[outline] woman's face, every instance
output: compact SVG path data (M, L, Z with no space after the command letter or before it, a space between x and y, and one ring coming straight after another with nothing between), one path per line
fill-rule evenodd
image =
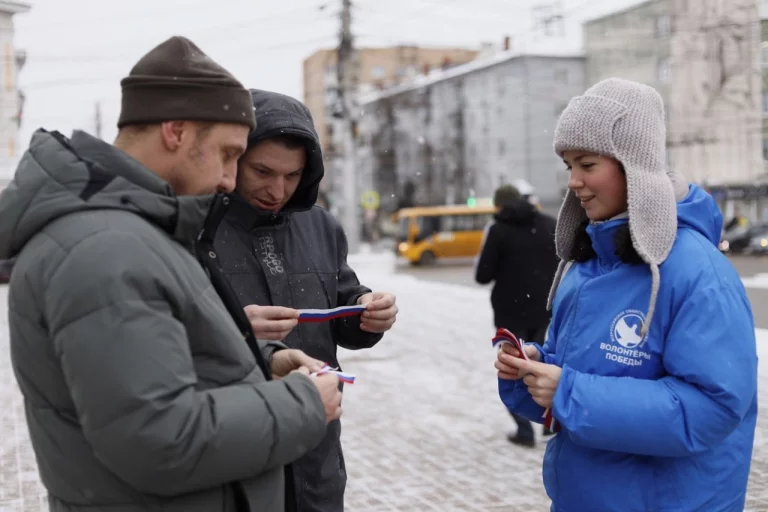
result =
M570 173L568 187L579 198L588 218L592 221L605 221L626 211L628 206L627 197L626 179L620 163L613 158L582 151L566 151L563 155L563 159Z

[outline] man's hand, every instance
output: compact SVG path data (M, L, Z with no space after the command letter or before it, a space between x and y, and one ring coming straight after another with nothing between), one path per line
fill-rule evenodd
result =
M303 351L294 349L284 349L275 351L272 356L271 365L272 374L277 378L281 378L296 370L303 368L307 369L309 373L313 373L319 371L323 368L324 363L307 355Z
M555 365L542 363L537 361L529 361L519 358L514 358L506 363L517 370L533 399L537 404L543 407L548 408L552 406L552 401L558 386L562 370L561 368Z
M342 394L338 388L339 382L338 375L331 373L324 374L311 377L311 379L317 388L322 400L325 409L326 419L326 424L331 422L340 418L342 414L341 402Z
M513 346L507 343L502 343L498 352L496 362L493 364L498 371L498 377L505 380L520 380L524 375L519 374L517 367L511 364L516 359L520 359L520 352ZM530 345L524 345L524 349L528 358L536 361L540 361L540 352L534 347Z
M296 326L298 324L299 312L295 309L276 306L266 306L250 305L243 308L246 314L251 323L252 328L256 337L261 340L283 341Z
M357 301L358 305L366 305L366 310L361 316L361 330L373 333L383 333L391 329L396 320L396 317L399 310L396 304L396 299L393 294L384 292L373 292L361 296Z

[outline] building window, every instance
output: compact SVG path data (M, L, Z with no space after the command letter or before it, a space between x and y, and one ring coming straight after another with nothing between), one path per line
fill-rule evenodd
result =
M762 94L762 109L763 113L768 113L768 91L763 91Z
M371 69L371 77L375 80L380 79L385 77L385 70L383 66L373 66Z
M670 35L671 31L671 19L668 14L664 14L656 17L656 24L655 29L656 33L656 37L666 37Z
M657 81L661 83L669 83L671 80L671 74L669 58L668 57L664 57L658 59L657 66Z

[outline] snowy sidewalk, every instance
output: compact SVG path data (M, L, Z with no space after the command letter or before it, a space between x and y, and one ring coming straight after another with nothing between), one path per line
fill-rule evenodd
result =
M541 479L542 444L533 450L511 446L504 435L515 427L498 399L490 338L493 332L488 290L423 281L393 273L393 259L388 255L363 255L350 259L362 282L375 289L397 293L400 316L394 328L376 348L359 352L341 351L343 369L357 374L357 383L345 388L342 438L349 477L346 502L347 512L420 511L424 510L533 512L549 510ZM34 457L28 442L22 406L9 361L6 319L6 287L0 288L0 403L4 404L0 424L0 512L44 511L44 491L37 481ZM748 510L768 510L768 450L765 420L758 425ZM761 357L768 357L768 331L758 331ZM763 363L760 379L761 390L768 381L768 369Z

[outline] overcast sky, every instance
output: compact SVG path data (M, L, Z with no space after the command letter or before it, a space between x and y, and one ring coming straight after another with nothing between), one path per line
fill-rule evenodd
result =
M204 51L236 75L246 86L278 91L302 99L302 60L318 49L334 47L337 40L341 0L183 0L153 0L32 0L30 12L15 17L17 48L28 51L28 60L18 80L27 97L21 136L24 148L34 130L40 127L69 134L72 129L79 128L93 133L95 102L102 103L102 136L111 142L116 132L115 124L119 113L120 81L143 54L172 35L184 35L196 42ZM568 24L565 38L544 40L534 34L531 6L549 1L513 0L353 0L353 30L357 46L376 46L404 44L464 46L477 49L483 41L499 44L509 34L518 45L531 48L545 44L579 49L581 21L637 4L643 0L561 0Z

